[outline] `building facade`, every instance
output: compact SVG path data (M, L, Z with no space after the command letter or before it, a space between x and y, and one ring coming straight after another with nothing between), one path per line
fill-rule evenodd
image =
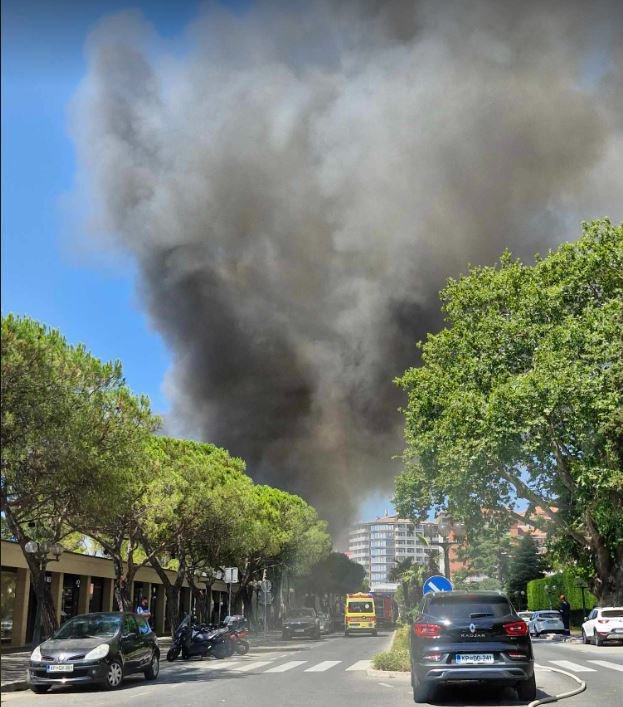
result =
M59 562L52 561L47 565L46 580L50 585L59 624L76 615L89 612L117 610L114 594L114 566L110 559L70 552L64 552ZM29 644L33 635L36 601L26 560L18 543L2 540L1 545L2 558L1 575L1 633L2 645L24 646ZM139 569L130 589L133 605L137 607L143 597L149 598L152 615L151 625L158 634L164 634L168 629L166 614L166 597L163 584L154 569L146 566ZM212 587L212 604L223 617L227 612L228 586L218 580ZM186 581L180 592L180 611L189 612L195 607L190 589ZM171 581L175 579L171 572Z
M363 566L366 572L366 579L372 591L379 591L382 585L384 589L389 585L398 586L390 581L390 573L397 564L409 558L420 564L426 564L432 551L443 573L445 571L443 553L433 544L429 545L423 538L429 538L431 543L441 540L436 522L416 524L408 520L400 518L396 515L386 515L372 521L360 522L353 527L349 534L349 558Z

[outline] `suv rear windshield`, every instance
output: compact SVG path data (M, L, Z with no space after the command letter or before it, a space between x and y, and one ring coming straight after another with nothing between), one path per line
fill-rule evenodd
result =
M623 617L623 610L604 610L601 615L604 617L615 618L613 617L619 618Z
M484 616L502 617L513 613L508 600L504 597L485 597L449 596L437 596L431 600L425 610L425 614L441 619L474 618L478 616Z

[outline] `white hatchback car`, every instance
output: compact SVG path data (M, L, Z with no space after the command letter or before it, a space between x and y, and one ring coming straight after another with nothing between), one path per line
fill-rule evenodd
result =
M592 643L597 646L603 645L604 641L610 641L614 640L623 642L623 607L596 607L590 613L587 620L582 625L582 637L583 643Z
M531 636L539 637L542 633L552 633L565 634L565 629L560 612L556 610L540 610L534 612L528 623L529 631Z

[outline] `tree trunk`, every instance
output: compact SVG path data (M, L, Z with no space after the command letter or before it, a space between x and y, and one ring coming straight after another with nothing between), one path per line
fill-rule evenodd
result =
M585 524L589 537L591 549L593 553L593 562L596 572L591 584L591 591L599 598L601 606L623 606L623 545L619 545L616 549L616 554L612 554L604 537L599 533L590 513L585 512Z
M30 572L37 602L37 614L33 638L33 646L37 637L38 630L40 642L53 634L58 629L58 621L50 588L45 579L45 567L42 571L38 560L25 550L25 546L31 539L24 532L21 525L12 513L11 508L7 505L4 512L6 521L11 532L18 542L25 558Z
M176 584L169 584L165 586L166 597L167 599L166 606L166 610L167 618L169 623L171 636L173 637L180 621L179 612L179 593L180 587Z
M115 597L120 611L132 611L132 600L129 594L129 588L132 577L127 577L124 573L123 561L118 557L113 557L113 563L115 571L114 588Z

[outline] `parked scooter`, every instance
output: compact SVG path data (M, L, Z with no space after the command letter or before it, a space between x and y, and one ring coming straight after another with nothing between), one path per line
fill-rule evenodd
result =
M182 657L186 659L196 656L206 657L213 656L220 659L227 657L234 652L230 648L230 641L225 638L220 631L214 631L211 627L193 623L189 614L182 621L176 630L172 644L167 653L167 660L171 662L175 661L181 653Z
M227 635L236 653L241 655L245 655L248 653L250 646L247 640L245 640L247 635L248 635L246 630L239 630L231 626L227 626Z

